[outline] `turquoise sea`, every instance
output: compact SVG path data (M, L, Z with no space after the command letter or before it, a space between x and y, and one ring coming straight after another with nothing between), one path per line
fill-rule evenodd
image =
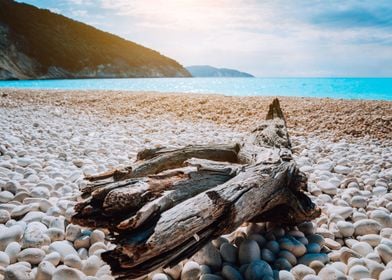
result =
M131 79L75 79L51 80L0 81L0 88L52 89L69 90L116 90L139 91L176 92L197 93L215 93L236 96L286 96L309 97L325 97L343 99L391 100L392 100L392 78L135 78Z

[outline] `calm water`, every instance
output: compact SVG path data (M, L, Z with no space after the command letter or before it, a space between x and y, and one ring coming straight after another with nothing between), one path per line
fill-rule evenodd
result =
M17 81L0 81L0 88L10 87L15 88L42 89L105 90L153 91L164 92L210 93L216 93L237 96L290 96L313 97L323 97L353 99L392 100L392 78L153 78L144 78L142 79L85 79L63 80L39 80Z

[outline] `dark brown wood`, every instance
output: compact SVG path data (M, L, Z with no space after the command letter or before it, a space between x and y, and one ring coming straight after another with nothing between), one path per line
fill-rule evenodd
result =
M212 239L235 230L244 222L277 221L283 224L295 224L313 219L319 215L320 211L303 192L306 188L306 176L298 170L291 154L291 146L283 114L280 108L279 102L276 98L270 106L267 116L241 145L190 146L180 149L162 148L146 150L139 153L135 165L124 170L94 177L90 183L82 190L86 199L76 205L73 222L86 226L101 227L109 230L116 245L116 249L102 253L102 258L111 266L113 274L120 278L126 279L138 277L148 273L157 268L171 266L186 258L190 257Z

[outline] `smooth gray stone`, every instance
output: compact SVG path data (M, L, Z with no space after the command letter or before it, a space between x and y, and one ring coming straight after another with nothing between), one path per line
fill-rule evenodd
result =
M288 260L292 266L295 266L297 263L297 258L290 252L286 250L281 250L278 255L280 257L282 257Z
M300 242L294 238L292 237L285 237L279 240L280 248L283 249L287 250L294 254L297 257L299 257L305 254L306 253L306 249L305 245Z
M274 268L278 270L285 270L289 271L292 267L291 263L285 258L278 258L274 263Z
M275 256L269 249L263 248L261 251L261 256L262 260L263 260L270 263L274 262L276 258Z
M222 257L223 260L230 263L236 263L237 261L238 251L237 247L236 247L229 243L223 243L220 247L220 253Z
M245 279L248 280L256 280L263 279L266 277L273 277L273 273L272 269L268 263L264 261L260 260L257 260L250 263L245 272Z
M198 280L200 276L201 273L200 266L199 264L193 261L188 261L184 266L181 273L181 280Z
M311 243L306 246L307 252L308 253L320 253L321 249L322 248L318 245L320 244L315 243Z
M213 274L204 274L198 279L201 280L223 280L223 278L221 276Z
M280 249L280 246L278 242L274 240L270 241L265 245L265 248L269 249L269 250L275 254L279 253Z
M222 270L222 274L225 279L230 280L242 280L244 279L239 271L235 268L229 265L224 265Z
M213 271L219 271L221 268L222 264L222 260L220 252L215 246L214 247L210 241L206 246L205 246L197 253L193 256L193 260L200 264L208 265Z
M311 262L316 260L321 262L325 264L326 263L328 262L329 258L327 254L321 253L308 253L310 254L306 254L298 259L298 263L301 264L307 265L308 266Z
M260 260L260 249L257 242L253 240L244 240L241 244L239 248L239 260L240 264L245 264L250 263L257 260Z
M155 273L152 278L151 280L171 280L171 277L163 273Z

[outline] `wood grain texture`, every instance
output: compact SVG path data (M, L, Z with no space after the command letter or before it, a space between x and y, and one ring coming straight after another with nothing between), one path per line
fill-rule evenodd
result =
M113 274L122 279L136 278L162 266L171 266L186 258L190 257L211 240L223 234L228 234L245 222L278 221L284 224L295 224L310 220L320 215L320 211L303 192L306 188L307 180L305 175L298 170L291 154L291 145L282 110L276 98L269 108L266 119L262 120L243 143L234 145L190 146L179 149L164 148L145 150L138 154L138 161L119 176L112 175L94 180L82 190L86 196L85 200L76 205L76 214L73 218L73 222L83 225L106 228L111 232L116 249L102 253L102 258L111 266Z

